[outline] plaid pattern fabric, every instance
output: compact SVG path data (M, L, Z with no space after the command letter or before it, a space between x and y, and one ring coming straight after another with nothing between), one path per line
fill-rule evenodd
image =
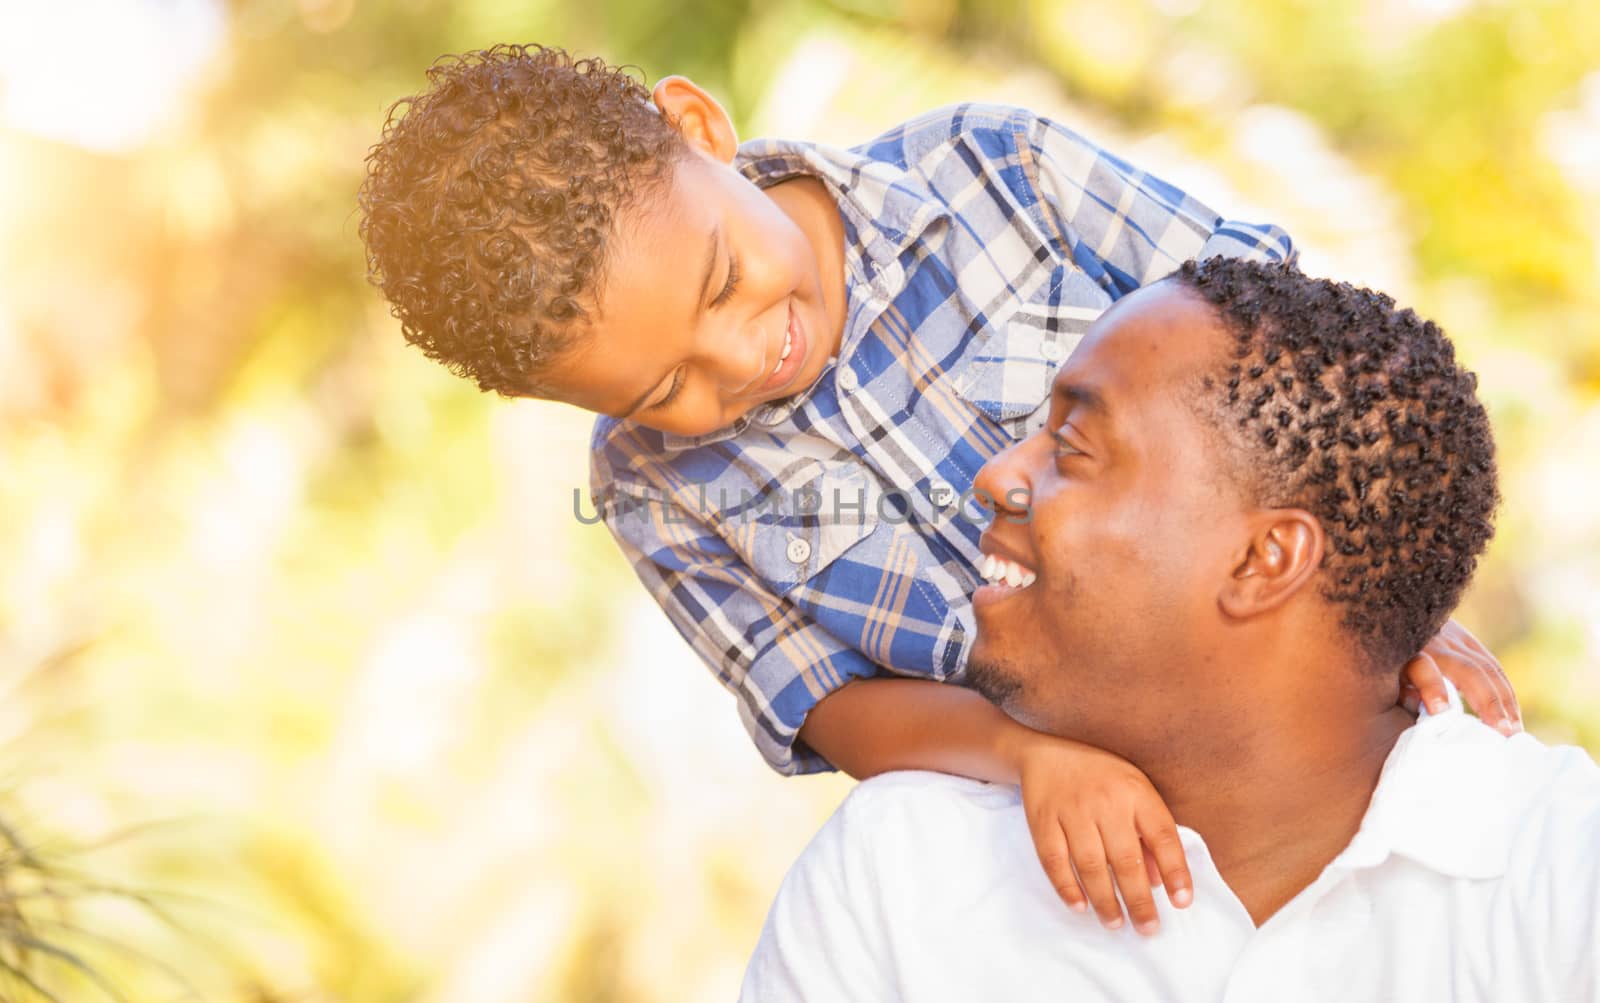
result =
M784 774L831 768L795 737L807 712L820 698L853 678L889 673L960 683L974 633L968 598L975 587L981 513L968 492L983 461L1043 424L1050 380L1092 320L1119 296L1165 275L1186 259L1221 254L1279 260L1294 255L1288 236L1277 228L1228 221L1176 188L1130 166L1057 123L1016 108L964 104L931 112L851 151L775 139L743 144L736 166L762 188L801 175L817 176L837 199L846 230L847 318L838 360L804 393L759 408L727 428L692 440L601 417L593 429L591 500L643 581L680 632L736 699L741 718L768 763Z

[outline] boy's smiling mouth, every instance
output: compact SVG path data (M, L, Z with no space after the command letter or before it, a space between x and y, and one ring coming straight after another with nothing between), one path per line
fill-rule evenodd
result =
M783 387L793 381L798 368L804 359L807 345L806 333L797 312L794 299L791 295L788 305L786 324L777 362L758 392L765 394Z

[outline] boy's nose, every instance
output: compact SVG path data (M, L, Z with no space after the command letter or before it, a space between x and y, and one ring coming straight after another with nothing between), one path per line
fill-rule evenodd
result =
M753 323L742 325L729 325L724 328L709 354L708 362L720 388L729 394L742 395L751 392L765 380L776 360L767 343L770 333L763 333Z

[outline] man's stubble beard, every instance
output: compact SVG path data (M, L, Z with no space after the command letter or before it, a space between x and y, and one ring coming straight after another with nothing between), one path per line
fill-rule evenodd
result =
M965 684L1001 709L1010 713L1015 700L1022 690L1022 683L1015 673L1008 672L1000 661L970 659L965 676Z
M1010 716L1033 728L1023 698L1025 673L1020 671L1003 656L992 658L970 657L962 683L977 692ZM1056 603L1064 605L1072 603L1077 596L1079 584L1076 577L1069 574L1052 599ZM974 656L979 652L975 644Z

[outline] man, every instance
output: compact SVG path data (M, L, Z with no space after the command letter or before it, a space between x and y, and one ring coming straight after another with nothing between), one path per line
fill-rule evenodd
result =
M1431 636L1455 606L1489 537L1497 497L1492 439L1474 384L1438 328L1376 293L1306 277L1292 267L1210 259L1128 296L1105 312L1055 378L1046 427L988 462L976 485L999 504L981 549L1033 580L1021 589L997 580L973 596L979 638L970 661L971 683L1027 725L1099 746L1139 766L1171 807L1193 873L1193 904L1180 910L1158 900L1159 928L1152 937L1063 911L1031 854L1028 824L1015 790L929 773L895 773L860 785L802 855L781 889L746 976L745 1000L1600 1000L1600 769L1577 748L1547 748L1525 734L1504 740L1455 705L1415 723L1396 703L1397 668ZM1149 846L1108 846L1109 867L1079 869L1084 883L1102 888L1145 869ZM1096 834L1063 830L1056 852L1068 856Z

